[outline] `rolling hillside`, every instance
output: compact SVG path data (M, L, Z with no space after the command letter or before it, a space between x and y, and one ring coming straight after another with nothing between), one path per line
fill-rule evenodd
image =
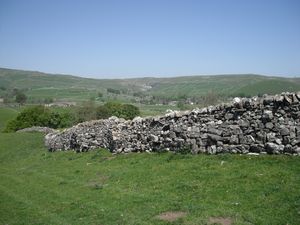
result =
M210 91L223 96L246 95L244 96L263 94L263 93L274 94L286 91L300 91L300 78L293 78L273 77L250 74L232 75L196 76L177 77L167 78L153 78L149 77L145 78L123 79L95 79L85 78L68 75L50 74L38 72L7 69L0 68L0 95L4 95L6 91L14 88L23 89L30 98L42 98L51 97L56 99L73 100L85 100L92 97L96 97L98 92L106 94L108 88L111 88L122 91L118 98L123 99L129 96L132 97L135 93L139 93L145 96L156 96L170 98L175 98L179 96L194 97L198 97L203 96Z

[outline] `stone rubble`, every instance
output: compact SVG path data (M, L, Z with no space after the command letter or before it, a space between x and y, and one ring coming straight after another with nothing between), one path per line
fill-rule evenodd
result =
M54 129L47 127L34 126L32 127L26 128L19 130L16 131L17 133L22 132L38 132L42 133L47 134L55 132L55 129Z
M80 152L98 148L106 148L115 153L142 152L162 151L167 150L177 152L184 150L188 150L195 154L199 153L216 154L220 153L257 154L287 154L300 155L300 92L296 93L283 93L279 95L248 98L234 98L232 103L228 104L221 104L200 109L195 109L191 111L169 111L166 115L162 116L141 118L137 117L132 120L125 120L121 118L113 117L108 119L85 122L60 132L55 132L48 134L45 138L45 143L49 151L66 150L74 150Z

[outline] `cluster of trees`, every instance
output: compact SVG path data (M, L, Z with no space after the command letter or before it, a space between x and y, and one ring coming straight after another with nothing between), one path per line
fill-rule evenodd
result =
M43 126L53 128L62 128L69 127L77 123L97 119L105 119L111 116L115 116L127 119L132 119L136 116L140 115L139 108L133 105L127 104L123 104L115 102L109 102L101 106L96 107L94 102L90 101L91 102L84 102L81 106L74 108L74 110L58 112L44 106L34 106L28 107L22 110L15 119L9 121L6 127L5 132L13 132L27 127L38 126Z
M121 94L121 91L117 89L109 88L107 88L107 92L110 93L117 94Z
M111 116L115 116L126 119L132 119L135 117L140 115L140 111L139 108L133 105L129 104L123 104L116 102L109 102L101 106L97 107L96 111L96 115L98 119L103 119L107 118Z
M22 105L25 104L26 100L27 100L27 96L22 92L18 92L16 95L15 100L16 102Z
M52 111L49 109L43 106L32 106L24 109L20 112L16 118L8 122L8 123L5 129L5 132L13 132L27 127L38 126L42 126L54 128L60 128L67 127L72 125L74 121L74 118L72 114L67 112L60 113Z
M11 90L7 90L6 88L1 87L0 89L7 92L1 96L4 100L4 103L8 103L15 102L20 104L21 105L25 104L27 100L27 96L25 95L23 90L18 90L20 89L15 88Z
M139 108L133 105L129 104L123 104L116 102L107 102L106 104L99 106L95 106L95 103L92 101L91 101L83 103L81 106L79 106L76 111L77 118L77 122L81 122L96 119L105 119L110 117L111 116L115 116L126 119L132 119L135 117L140 115L140 111Z

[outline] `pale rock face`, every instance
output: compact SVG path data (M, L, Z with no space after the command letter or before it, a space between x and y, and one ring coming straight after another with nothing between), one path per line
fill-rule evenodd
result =
M200 109L195 109L191 111L180 112L170 110L165 116L149 117L145 118L137 117L130 121L115 117L104 120L99 120L82 123L61 132L54 132L45 136L45 144L50 151L65 150L86 151L98 148L106 148L115 153L164 151L162 150L166 150L175 152L184 149L189 149L194 154L199 153L216 154L220 153L255 154L281 154L300 155L300 93L282 93L281 95L271 96L265 95L261 98L256 97L251 99L243 98L234 98L232 104L223 104Z

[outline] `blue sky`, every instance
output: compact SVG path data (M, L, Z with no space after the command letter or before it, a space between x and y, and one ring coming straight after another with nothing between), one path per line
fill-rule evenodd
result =
M0 67L14 68L55 73L61 73L102 78L194 75L213 74L248 73L272 75L300 76L300 1L296 0L165 0L118 0L95 1L87 0L47 0L0 0Z

